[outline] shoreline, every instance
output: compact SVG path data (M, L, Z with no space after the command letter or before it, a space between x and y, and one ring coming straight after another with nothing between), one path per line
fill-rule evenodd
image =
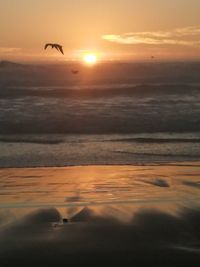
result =
M134 164L124 163L126 164L122 163L110 164L111 163L105 164L96 164L98 163L90 164L76 164L64 165L58 166L60 165L50 166L26 166L20 167L22 166L16 167L17 166L11 167L13 166L5 167L0 166L0 170L13 169L53 169L57 168L60 169L80 167L118 167L116 166L123 167L129 166L136 167L156 166L189 166L200 167L200 160L194 160L188 161L190 160L185 161L179 160L181 161L166 161L154 162L149 162L143 163L145 162L139 163L135 162Z

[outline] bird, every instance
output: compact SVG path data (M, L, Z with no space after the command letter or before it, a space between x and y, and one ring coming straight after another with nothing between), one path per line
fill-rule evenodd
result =
M77 70L72 70L70 71L74 74L78 74L80 72Z
M49 47L47 46L52 46L50 47L55 48L64 55L64 52L62 46L59 44L48 43L44 45L46 46L44 48L45 50Z

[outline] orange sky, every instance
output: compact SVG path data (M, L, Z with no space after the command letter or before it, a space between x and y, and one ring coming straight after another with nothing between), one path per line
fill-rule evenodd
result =
M35 61L36 60L56 60L80 59L85 50L99 52L100 58L107 60L113 59L126 60L146 60L153 54L159 59L200 59L200 15L199 17L200 4L200 0L142 0L138 1L134 0L103 0L99 1L89 0L75 0L71 1L61 0L1 0L0 5L0 16L1 20L0 29L0 59ZM63 44L65 51L65 56L60 55L55 51L44 51L43 46L45 42L57 42Z

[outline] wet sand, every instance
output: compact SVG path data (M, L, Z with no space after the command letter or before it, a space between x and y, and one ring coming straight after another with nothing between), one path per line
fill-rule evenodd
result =
M55 266L59 265L76 266L198 266L200 262L200 163L196 162L145 166L83 166L59 168L10 168L0 169L0 266Z
M200 184L200 163L195 162L193 163L184 163L143 166L85 166L69 167L47 168L4 168L0 169L0 208L41 207L50 207L55 206L63 207L108 204L138 203L165 202L184 202L191 201L198 202L200 198L199 194Z

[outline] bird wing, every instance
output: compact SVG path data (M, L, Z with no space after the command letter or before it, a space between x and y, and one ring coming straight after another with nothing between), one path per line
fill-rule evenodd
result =
M60 53L59 45L54 45L54 49L55 47Z
M46 43L44 49L46 50L48 46L52 46L52 44L51 43L47 43L47 45Z
M61 53L64 55L64 53L63 49L61 45L58 45L58 47Z

